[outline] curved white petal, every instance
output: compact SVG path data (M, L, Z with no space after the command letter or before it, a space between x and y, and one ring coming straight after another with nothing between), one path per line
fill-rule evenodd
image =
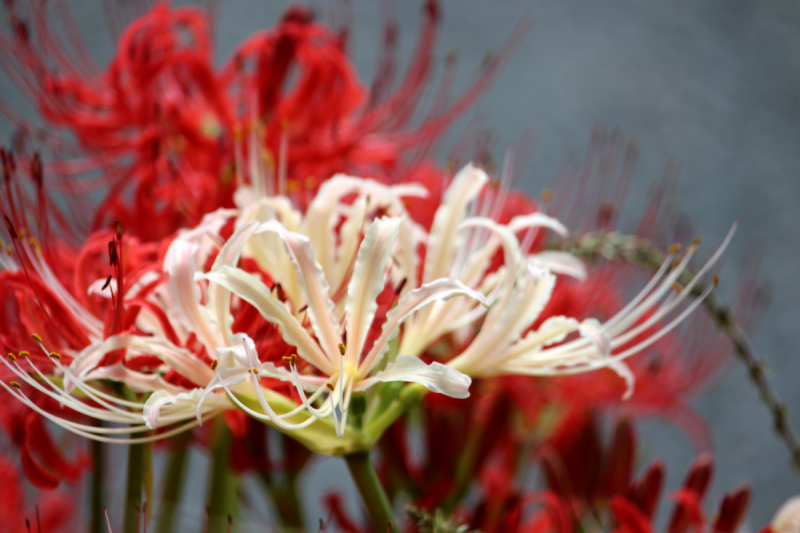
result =
M399 232L401 219L382 217L371 224L360 246L353 274L349 283L346 303L347 359L352 365L357 365L359 360L364 343L378 307L377 298L385 286L385 272L387 264L391 257L392 248Z
M208 280L222 285L235 294L255 307L266 321L280 325L284 340L289 344L297 347L299 355L324 372L329 374L335 372L336 368L298 321L288 310L284 303L273 297L265 284L253 276L237 268L222 266L219 271L206 274Z
M436 212L430 234L422 282L427 283L440 278L447 277L460 248L463 237L458 235L457 228L467 216L467 208L475 199L483 186L489 179L486 173L470 163L457 173L444 195L442 203Z
M396 306L388 312L380 336L375 342L373 346L359 367L359 375L364 376L368 374L376 363L381 359L388 349L390 341L398 335L400 325L416 311L435 301L446 300L455 296L466 296L479 302L483 305L487 304L485 297L457 280L445 278L424 285L410 292L400 300ZM428 343L423 341L423 348Z
M308 307L308 315L313 329L327 357L333 362L338 355L338 346L340 339L333 317L334 306L329 296L329 286L321 266L316 260L314 251L308 237L300 234L287 231L282 225L275 221L270 221L261 225L257 231L274 233L280 236L289 255L294 263L304 299Z
M512 291L509 298L501 303L494 304L481 330L469 346L459 355L448 364L473 376L484 375L494 375L499 371L507 356L507 349L534 323L549 300L555 283L555 276L546 271L537 282L523 277Z
M195 257L199 249L199 245L182 237L178 237L173 241L168 250L164 262L164 269L169 276L167 285L172 305L172 310L180 323L190 332L194 332L209 352L213 352L214 347L220 345L219 330L216 324L209 320L207 310L200 305L200 292L195 280Z
M544 227L552 230L563 237L568 237L569 233L568 229L557 219L540 212L536 212L526 215L516 216L509 222L507 226L511 231L516 232L538 227Z
M135 353L155 355L161 359L166 365L191 381L199 385L205 385L213 376L213 371L189 351L174 345L165 339L157 337L145 337L127 334L118 334L110 337L103 342L90 345L77 355L68 368L71 374L80 379L84 378L86 374L95 368L106 354L122 349L129 349ZM67 392L71 392L75 386L69 379L65 379L64 387Z
M588 338L596 348L602 358L610 355L611 351L611 339L607 332L599 322L595 319L587 319L582 322L579 327L579 331L582 336Z
M216 318L224 344L230 344L232 318L230 311L230 291L220 284L212 284L208 289L206 307ZM223 246L213 264L211 272L218 270L223 266L236 266L245 243L258 227L259 223L252 221L237 229Z
M145 403L142 414L146 426L150 429L156 429L159 425L159 420L162 409L170 405L175 405L178 409L171 409L173 415L177 414L184 419L189 419L195 416L196 407L203 393L203 389L194 389L189 392L183 392L176 394L172 394L165 390L159 390L153 393ZM213 405L215 406L206 408L206 411L220 408L218 398Z
M162 390L172 394L177 394L185 391L183 388L171 384L167 382L158 374L147 374L132 370L126 367L122 364L116 364L97 368L86 375L84 381L91 381L97 379L112 379L112 380L125 383L128 387L137 392L150 392L156 390Z
M587 270L585 264L579 259L573 255L566 252L554 251L544 251L527 257L530 263L540 267L545 268L551 272L558 275L566 275L581 281L585 281L588 276Z
M388 364L385 370L379 372L370 378L361 382L356 386L355 390L364 390L377 382L387 382L398 381L419 383L433 392L439 393L456 398L469 398L469 387L471 383L470 377L450 367L434 361L429 366L417 357L406 355L399 355L395 362Z

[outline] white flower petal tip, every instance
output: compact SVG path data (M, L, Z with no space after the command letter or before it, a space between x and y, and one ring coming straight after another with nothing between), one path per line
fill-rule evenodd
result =
M469 387L471 383L471 378L455 369L437 362L428 365L416 357L405 355L399 355L394 363L389 363L385 370L377 373L371 378L365 382L364 389L371 385L376 381L385 382L400 381L419 383L424 386L430 391L461 399L469 397Z
M529 281L533 283L537 283L545 274L548 270L540 266L532 263L527 264L527 276Z
M635 377L628 365L621 361L614 361L609 366L609 368L625 381L626 389L622 396L622 400L625 401L629 400L633 396L635 385Z
M149 397L144 406L142 414L146 426L150 429L157 429L161 409L168 405L186 402L187 406L193 412L200 396L203 392L203 389L195 389L188 393L171 394L165 390L159 390L155 392Z
M786 501L777 511L769 527L776 533L797 533L800 529L800 496L794 496Z
M543 251L529 257L529 262L542 268L544 268L557 275L565 275L581 281L588 279L588 272L583 262L571 254L566 252L554 251Z
M599 322L595 319L587 319L580 324L579 329L579 333L591 341L598 351L600 356L607 357L611 354L611 340L609 335Z
M537 212L531 214L514 217L508 225L508 228L515 233L521 231L533 228L541 227L550 229L562 237L567 238L569 235L569 231L565 225L555 218L544 214L544 213Z

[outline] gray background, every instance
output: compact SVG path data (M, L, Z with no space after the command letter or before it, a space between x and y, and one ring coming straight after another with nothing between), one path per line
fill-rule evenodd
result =
M650 184L658 179L671 158L682 167L676 196L707 242L719 242L735 219L741 223L723 271L723 295L731 286L750 243L757 242L766 250L761 277L774 283L775 297L753 347L769 361L771 382L789 406L794 427L800 427L800 312L800 179L800 2L777 0L767 2L706 0L684 1L494 1L461 0L443 2L443 21L437 53L440 62L451 47L460 51L459 81L462 87L488 50L500 48L522 14L532 15L536 23L498 81L479 104L478 111L499 135L496 148L517 142L531 126L540 136L539 146L519 185L533 195L548 186L565 151L583 152L593 123L618 128L640 141L641 153L627 210L633 217ZM767 523L781 502L800 491L800 478L788 468L788 453L772 433L769 418L741 366L736 365L718 387L694 404L711 425L715 440L717 467L710 502L738 483L750 481L756 493L747 526L752 531ZM274 23L285 6L284 2L223 2L218 27L217 60L221 62L244 36ZM669 467L668 489L678 485L695 453L687 439L677 430L659 421L644 424L641 438L650 455L665 457ZM379 3L355 2L352 55L363 81L371 80L381 31ZM99 2L71 2L92 53L104 65L112 51ZM351 484L341 461L321 460L303 482L311 500L334 487ZM419 2L397 2L403 58L410 55L419 25ZM2 96L26 108L5 76L0 76ZM191 516L202 509L201 497L184 509ZM8 125L0 122L0 139L8 140ZM331 4L316 2L323 19ZM310 506L308 519L315 521L319 511ZM202 456L193 459L200 478Z

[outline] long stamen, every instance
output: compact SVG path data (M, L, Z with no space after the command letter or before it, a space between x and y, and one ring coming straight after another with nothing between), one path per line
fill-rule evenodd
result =
M313 401L306 397L295 362L296 360L296 355L292 354L291 359L293 360L290 364L292 379L294 385L303 405L311 413L318 418L322 418L329 415L331 410L329 402L327 403L320 409L315 408L310 402ZM315 392L315 394L322 391L325 387L321 386Z
M0 381L0 385L22 403L57 425L75 434L97 441L109 443L135 444L152 442L170 437L183 432L197 425L197 422L193 420L162 433L138 438L129 438L125 439L104 437L100 434L119 433L134 433L149 430L145 425L122 428L101 428L72 422L60 417L56 416L40 407L19 390ZM217 414L214 413L205 417L204 421Z

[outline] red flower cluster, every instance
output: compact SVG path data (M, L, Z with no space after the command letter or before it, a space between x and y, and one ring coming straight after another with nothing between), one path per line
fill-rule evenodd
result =
M159 4L130 24L119 38L116 54L104 72L91 61L64 8L65 44L42 12L22 13L10 5L13 33L0 38L6 72L40 112L49 128L39 131L7 104L0 109L18 129L17 157L25 167L33 160L28 141L34 136L53 157L43 165L48 188L82 194L101 189L106 197L94 214L91 227L101 229L117 219L134 235L148 241L164 237L181 227L195 226L203 215L219 207L231 206L236 174L247 180L258 167L268 173L268 190L292 195L303 206L320 182L338 172L390 180L407 179L427 157L446 128L462 115L491 83L524 32L524 23L512 36L505 48L483 67L464 94L452 101L450 90L453 66L450 61L442 86L422 121L414 120L420 112L422 93L431 75L439 6L432 0L425 5L425 21L415 55L401 84L392 92L397 31L393 21L387 21L382 66L370 92L362 86L346 54L346 31L338 33L314 21L311 10L291 7L277 26L245 39L222 69L214 68L209 17L200 9Z

